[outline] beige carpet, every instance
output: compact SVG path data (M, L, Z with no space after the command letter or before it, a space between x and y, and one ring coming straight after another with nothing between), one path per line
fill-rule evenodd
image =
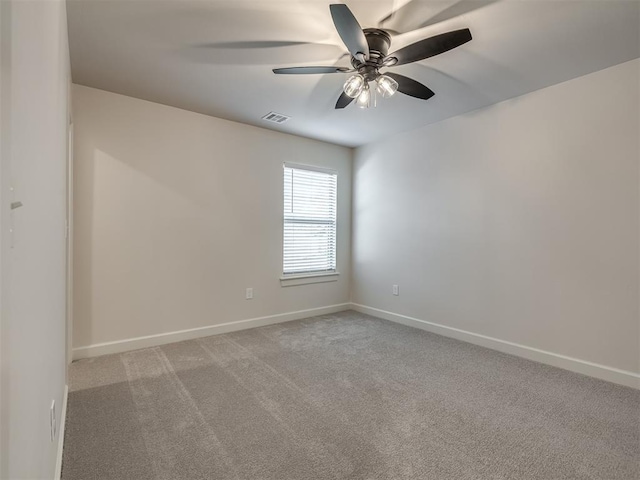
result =
M75 362L72 366L64 451L63 480L117 479L315 480L324 479L511 479L640 479L640 392L406 327L350 311L262 328Z

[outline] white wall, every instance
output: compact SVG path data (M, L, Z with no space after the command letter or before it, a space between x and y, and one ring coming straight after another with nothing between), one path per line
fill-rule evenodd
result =
M640 372L639 257L639 80L640 60L636 60L357 149L354 162L353 218L353 275L352 298L355 303L623 370ZM400 285L400 296L392 296L392 284Z
M80 347L349 302L350 252L351 150L346 148L211 117L82 86L73 85L75 170L74 211L74 347ZM282 288L279 281L282 270L282 163L286 161L330 167L338 170L338 281ZM244 300L246 287L254 288L254 300Z
M66 374L65 339L65 205L68 114L67 108L69 73L65 1L4 1L0 2L0 30L2 76L0 81L1 141L0 185L2 202L1 231L2 282L0 286L2 379L0 385L0 421L2 432L0 439L0 477L8 479L49 479L54 477L60 434L54 441L50 440L49 414L51 401L55 400L57 407L57 427L59 433ZM24 205L10 213L8 207L11 201L21 201ZM8 190L12 184L15 189L14 195Z

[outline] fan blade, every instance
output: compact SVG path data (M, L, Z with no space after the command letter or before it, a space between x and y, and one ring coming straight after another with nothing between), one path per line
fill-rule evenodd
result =
M378 27L386 30L390 30L399 33L405 33L416 30L468 14L474 11L488 6L501 0L439 0L436 2L427 2L423 0L409 0L400 7L394 10L379 22Z
M343 92L339 98L335 106L335 109L342 109L349 105L354 99L355 98L350 97Z
M237 41L233 42L217 42L199 45L203 47L221 49L267 49L285 47L308 45L314 45L314 43L297 41Z
M427 87L421 83L408 77L398 74L389 72L385 72L384 75L391 77L398 83L398 92L417 98L427 100L436 94Z
M353 57L365 57L359 59L363 61L369 58L369 49L367 40L361 27L349 8L343 4L330 4L330 10L334 24L342 40Z
M342 73L351 71L350 69L341 67L321 66L309 66L307 67L301 67L279 68L273 69L273 73L278 74L319 74L338 73Z
M419 61L448 51L470 41L472 37L469 29L462 29L441 34L416 42L388 55L387 58L394 57L397 59L397 63L389 65L400 65Z

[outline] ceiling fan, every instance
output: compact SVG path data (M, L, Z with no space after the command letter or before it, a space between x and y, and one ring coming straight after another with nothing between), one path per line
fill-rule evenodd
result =
M390 54L388 52L391 41L391 37L387 30L376 28L362 29L355 17L345 4L330 4L330 11L335 27L351 55L352 69L332 66L309 66L272 69L275 74L305 74L354 73L344 84L343 91L336 104L334 109L343 109L355 100L357 105L364 108L370 106L372 97L369 82L376 82L376 91L384 98L391 97L396 91L425 101L433 96L434 92L420 82L399 74L388 72L381 74L379 70L384 67L391 67L419 61L448 51L470 41L472 37L469 29L457 30L430 37L404 47Z

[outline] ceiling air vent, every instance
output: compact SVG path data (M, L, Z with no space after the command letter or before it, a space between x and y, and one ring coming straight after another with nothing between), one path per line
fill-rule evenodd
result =
M284 123L290 119L288 116L274 112L271 112L261 118L263 119L270 122L280 124Z

